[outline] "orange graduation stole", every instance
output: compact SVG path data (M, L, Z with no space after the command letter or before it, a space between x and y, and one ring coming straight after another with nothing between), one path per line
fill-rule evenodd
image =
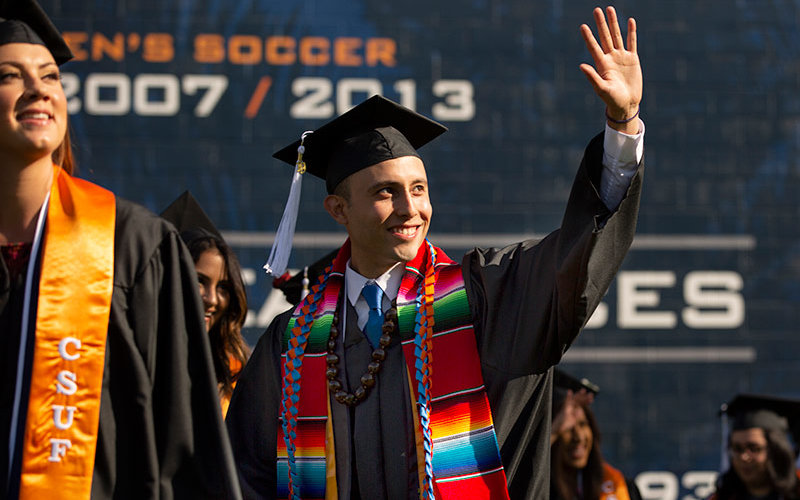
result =
M601 500L630 500L630 498L626 483L623 475L620 471L605 463L603 465L603 482L601 486Z
M96 448L106 340L113 284L114 257L115 199L113 193L90 183L74 178L55 166L43 242L31 382L23 447L19 499L73 498L80 499L90 497Z

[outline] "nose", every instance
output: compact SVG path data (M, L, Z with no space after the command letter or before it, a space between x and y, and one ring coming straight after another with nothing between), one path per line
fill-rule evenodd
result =
M217 306L219 301L215 288L216 287L204 286L201 285L201 297L204 303L207 307Z
M41 78L37 77L30 77L26 79L26 96L31 100L41 99L46 100L50 99L49 91Z
M414 217L419 211L417 205L418 200L415 198L409 190L405 190L397 196L395 203L395 211L400 215L410 218Z
M577 426L573 425L568 431L569 433L570 441L574 442L578 442L580 439L580 434L578 428L577 430Z

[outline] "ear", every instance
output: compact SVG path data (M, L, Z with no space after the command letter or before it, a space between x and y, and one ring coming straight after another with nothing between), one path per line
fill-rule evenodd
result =
M342 196L331 194L324 199L324 206L326 210L336 222L342 225L346 225L348 220L345 210L347 202Z

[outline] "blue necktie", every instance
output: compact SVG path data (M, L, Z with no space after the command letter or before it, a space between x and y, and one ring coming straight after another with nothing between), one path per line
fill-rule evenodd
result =
M383 317L382 308L382 302L383 292L379 285L374 282L368 282L362 289L361 294L365 299L369 308L369 313L368 320L364 328L364 332L366 336L373 348L377 348L379 344L379 340L382 334Z

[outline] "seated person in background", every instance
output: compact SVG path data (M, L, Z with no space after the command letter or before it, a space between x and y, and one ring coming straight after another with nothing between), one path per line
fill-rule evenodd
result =
M226 415L231 396L240 372L249 355L249 349L241 333L247 312L247 299L238 259L193 196L187 190L160 215L175 225L191 254L198 277L200 295L203 302L205 326L210 340L223 417Z
M595 416L589 407L600 388L585 379L578 380L556 368L554 376L553 407L553 420L551 430L551 483L550 496L551 500L612 500L641 500L641 495L635 484L603 460L600 448L600 432Z
M800 418L800 401L756 395L738 395L730 402L722 406L720 412L730 419L730 433L727 437L727 454L724 458L724 469L729 461L730 467L717 479L717 490L710 498L714 500L749 500L753 499L776 500L800 499L800 483L795 463L798 453L789 440L789 433L793 430L796 437Z

